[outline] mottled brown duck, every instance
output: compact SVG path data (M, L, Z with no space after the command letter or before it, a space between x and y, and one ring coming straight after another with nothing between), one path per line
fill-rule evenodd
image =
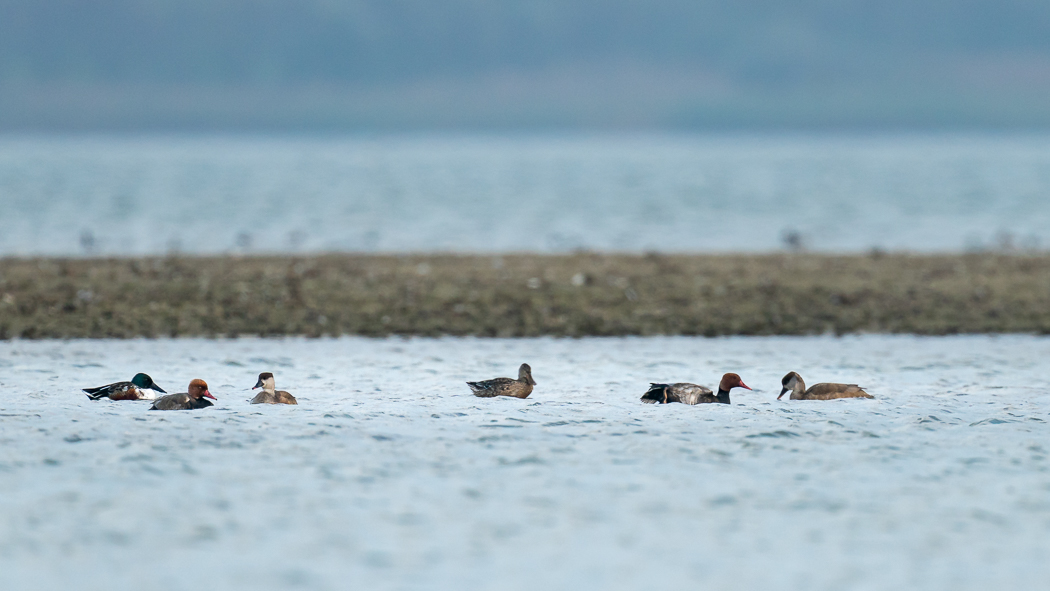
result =
M531 394L536 383L532 378L531 367L524 363L519 367L518 379L500 378L476 382L467 382L474 395L480 397L486 397L507 396L525 399Z
M654 404L658 403L663 404L677 402L690 405L709 403L715 403L730 404L729 390L738 387L751 390L736 373L725 373L719 383L717 394L712 392L710 388L690 383L678 383L668 384L652 383L649 390L640 399L645 403Z
M782 390L777 399L779 400L786 392L791 392L789 400L827 400L845 398L865 398L872 399L873 397L856 384L828 383L819 383L807 389L805 383L799 374L793 371L782 378Z

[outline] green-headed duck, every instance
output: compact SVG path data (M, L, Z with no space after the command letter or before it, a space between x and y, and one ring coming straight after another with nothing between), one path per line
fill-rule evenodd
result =
M640 399L645 403L669 403L678 402L690 405L709 403L715 403L730 404L729 392L732 388L739 387L750 390L737 373L725 373L720 381L716 395L709 388L691 383L684 383L664 384L652 383L649 390Z
M260 388L264 389L251 400L251 404L284 404L297 405L297 400L288 391L275 391L275 380L272 372L264 372L259 375L257 383L252 389Z
M856 384L826 383L818 383L807 390L805 383L799 374L793 371L782 378L782 390L777 399L779 400L784 394L791 391L790 400L827 400L843 398L865 398L872 399L873 397Z
M149 410L190 410L204 408L214 405L209 401L203 398L217 399L209 392L207 383L201 379L195 379L190 382L187 393L171 394L157 399Z
M150 376L144 373L138 373L129 381L110 384L100 387L82 389L92 401L107 398L113 400L156 400L158 392L166 395L166 391L155 384Z
M524 399L530 395L536 382L532 379L531 368L528 364L523 363L519 369L517 380L503 377L477 382L466 382L475 396L482 397L509 396Z

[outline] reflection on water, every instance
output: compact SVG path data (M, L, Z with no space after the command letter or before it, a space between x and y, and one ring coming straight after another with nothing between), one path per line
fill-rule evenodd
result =
M102 254L345 251L568 251L576 249L691 251L757 251L777 249L864 250L873 248L925 250L1036 249L1050 244L1050 136L933 136L389 136L348 138L124 137L0 137L0 254Z

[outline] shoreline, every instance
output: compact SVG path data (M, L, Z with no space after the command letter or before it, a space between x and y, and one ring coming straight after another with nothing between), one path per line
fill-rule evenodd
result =
M261 336L477 336L482 337L676 335L794 335L872 333L945 334L1050 333L1050 255L989 253L920 255L873 253L861 255L790 254L714 255L577 253L564 255L513 254L459 255L454 254L171 257L105 258L0 258L0 339Z

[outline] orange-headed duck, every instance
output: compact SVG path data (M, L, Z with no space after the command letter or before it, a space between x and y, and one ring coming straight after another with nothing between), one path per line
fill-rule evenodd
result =
M297 405L297 400L288 391L275 391L275 380L273 374L269 372L264 372L259 375L257 383L252 389L260 388L264 389L251 400L251 404L284 404Z
M525 399L531 394L536 383L532 378L531 367L524 363L519 367L518 380L503 377L477 382L467 382L474 395L480 397L486 397L507 396Z
M875 398L855 384L827 383L818 383L807 390L805 383L799 374L793 371L782 378L782 390L777 399L779 400L784 394L791 391L790 400L826 400L844 398Z
M695 384L687 383L662 384L652 383L649 390L642 396L641 400L646 403L669 403L678 402L690 405L709 403L715 403L730 404L729 392L732 388L739 387L750 390L737 373L725 373L720 382L717 394L713 394L709 388Z
M190 382L187 393L171 394L162 397L156 400L150 410L190 410L208 407L214 405L209 401L203 398L217 399L209 392L207 383L201 379L195 379Z
M92 401L107 398L113 400L153 400L157 398L157 393L167 393L153 382L152 378L144 373L137 373L131 381L115 383L100 387L82 389Z

